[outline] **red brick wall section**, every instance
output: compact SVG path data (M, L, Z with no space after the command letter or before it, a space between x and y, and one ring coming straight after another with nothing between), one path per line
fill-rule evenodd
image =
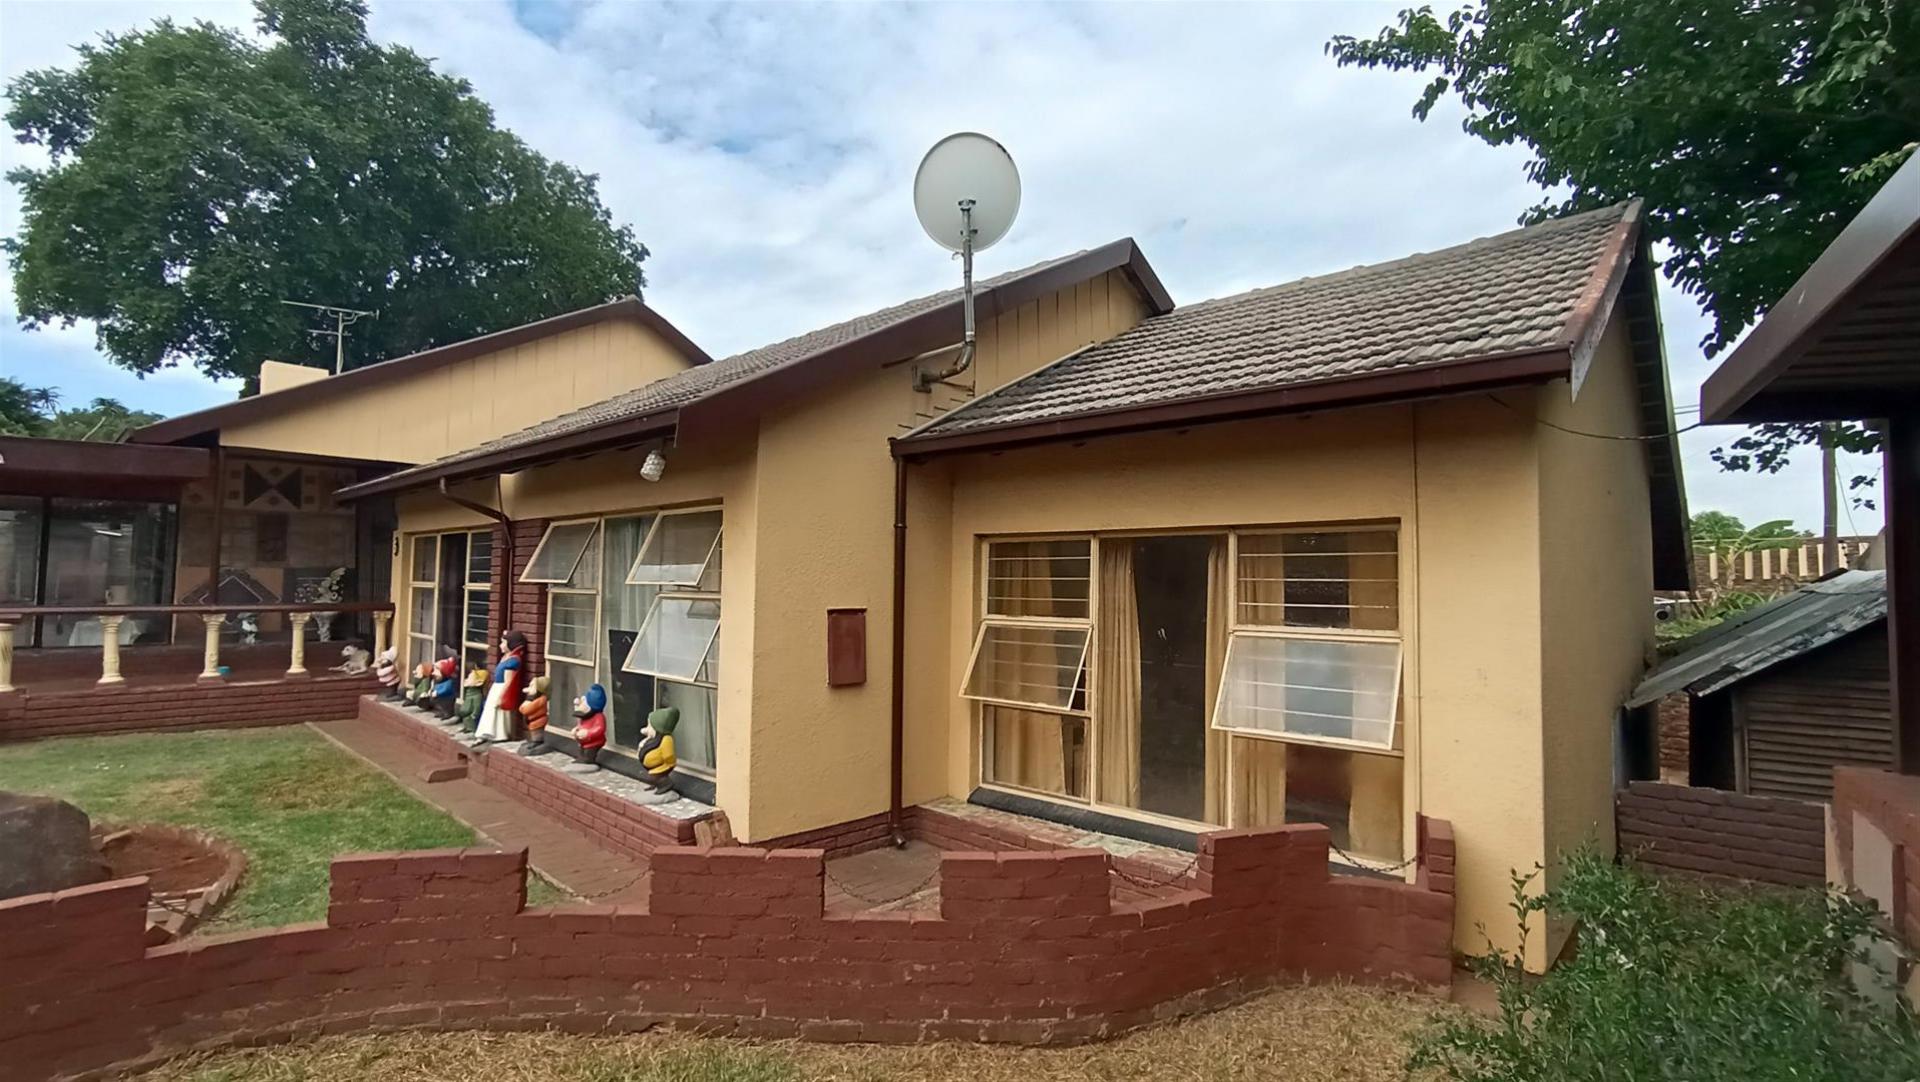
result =
M1675 692L1659 700L1656 707L1659 765L1664 770L1678 772L1680 777L1687 777L1690 773L1691 697L1685 692Z
M1818 886L1825 882L1824 813L1820 804L1651 782L1634 782L1617 796L1616 805L1619 850L1638 865L1658 872L1679 872L1791 886Z
M1903 911L1892 915L1904 944L1911 950L1920 947L1920 777L1875 769L1843 766L1835 768L1835 791L1832 809L1837 865L1846 874L1851 874L1855 814L1874 824L1896 848L1896 893Z
M949 852L942 857L940 913L823 916L823 854L818 850L660 848L653 856L652 906L577 906L524 910L526 853L465 850L341 857L334 862L327 921L142 948L146 885L138 879L0 903L0 1058L19 1079L102 1078L189 1051L364 1030L560 1028L580 1032L632 1032L663 1021L710 1033L891 1042L955 1039L1041 1044L1083 1042L1233 1001L1271 984L1305 976L1444 986L1450 975L1451 897L1400 883L1329 877L1323 826L1209 834L1198 853L1197 888L1132 906L1113 903L1104 852Z
M528 637L528 662L533 672L544 672L544 646L546 603L546 586L538 584L524 584L519 581L545 533L548 519L515 520L512 526L515 552L507 593L509 603L505 629L521 630Z
M565 820L589 840L613 852L643 860L658 847L693 844L694 821L671 818L589 786L552 768L509 752L497 751L477 754L444 731L406 716L404 709L367 698L360 701L359 717L411 742L440 761L466 763L467 776L545 814Z
M128 685L38 693L24 689L0 696L0 742L56 736L263 726L354 717L361 696L378 685L372 676L352 677L334 675L301 680L234 681L218 685Z

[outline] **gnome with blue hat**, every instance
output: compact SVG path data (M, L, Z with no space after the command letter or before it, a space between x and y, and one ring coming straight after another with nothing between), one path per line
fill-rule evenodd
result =
M605 709L607 704L607 693L600 684L594 683L572 704L575 719L574 738L578 746L577 761L565 768L569 773L588 773L598 771L597 756L606 741Z

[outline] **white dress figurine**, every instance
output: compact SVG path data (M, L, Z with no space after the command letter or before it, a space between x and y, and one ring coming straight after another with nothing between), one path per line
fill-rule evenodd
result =
M501 742L511 738L524 684L525 636L517 631L507 631L500 644L501 657L478 718L474 738L476 743Z

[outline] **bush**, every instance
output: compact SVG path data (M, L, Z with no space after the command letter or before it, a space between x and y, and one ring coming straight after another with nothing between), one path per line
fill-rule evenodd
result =
M1529 876L1515 875L1515 910L1525 938L1527 916L1542 910L1578 922L1575 954L1538 979L1522 975L1517 958L1496 950L1476 965L1498 990L1498 1019L1450 1016L1418 1041L1411 1064L1460 1082L1551 1082L1672 1080L1676 1082L1907 1082L1920 1077L1920 1031L1908 1009L1874 1004L1856 992L1846 976L1847 964L1877 927L1873 908L1816 891L1713 893L1656 881L1640 872L1621 868L1589 851L1569 857L1560 886L1544 895L1528 897Z

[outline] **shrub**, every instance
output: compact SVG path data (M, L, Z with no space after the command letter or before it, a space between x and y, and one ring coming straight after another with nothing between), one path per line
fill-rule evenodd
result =
M1543 895L1528 896L1529 876L1516 875L1514 910L1521 922L1522 954L1511 957L1496 949L1476 966L1498 989L1498 1018L1449 1016L1419 1040L1410 1063L1459 1082L1649 1082L1897 1082L1920 1078L1920 1031L1907 1008L1879 1005L1858 994L1847 977L1847 965L1878 926L1871 907L1817 891L1710 892L1658 881L1585 850L1568 858L1561 884ZM1538 979L1521 973L1527 917L1543 911L1578 922L1574 955Z

